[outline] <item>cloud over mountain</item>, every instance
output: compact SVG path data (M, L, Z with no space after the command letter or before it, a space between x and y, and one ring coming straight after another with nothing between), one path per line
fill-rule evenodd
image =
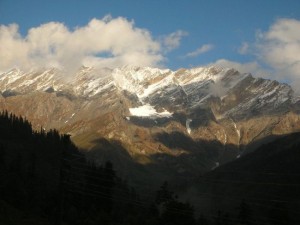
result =
M211 44L205 44L203 45L194 51L190 52L185 55L185 57L195 57L199 55L203 54L213 49L215 47Z
M83 64L87 66L115 67L127 64L143 66L157 66L164 60L160 42L153 39L149 31L145 29L137 28L133 22L121 17L115 18L105 17L102 19L93 19L85 26L76 28L71 30L63 24L58 22L50 22L30 29L25 37L21 36L17 24L5 25L0 25L0 71L4 71L16 66L24 69L28 69L34 67L47 67L52 66L59 67L63 67L68 70L72 69L76 69ZM179 40L174 44L179 45Z
M166 51L170 51L179 47L181 39L189 34L188 33L188 32L181 30L179 30L177 31L165 36L164 37L162 41L163 44L166 50Z
M107 15L102 19L92 19L87 25L71 29L61 22L51 22L29 29L26 35L22 35L17 24L0 25L0 72L4 72L14 67L26 70L38 67L56 67L63 68L70 73L77 70L81 65L99 67L108 67L113 68L125 65L160 67L164 64L171 51L179 47L183 38L189 34L185 30L179 30L156 38L152 36L149 30L137 27L134 22L122 17L113 18ZM282 18L277 20L265 31L258 32L255 43L243 42L238 50L241 55L252 55L253 60L246 63L231 60L221 56L213 63L225 67L233 67L243 72L250 72L257 76L269 77L290 83L296 89L300 89L300 64L300 21L295 19ZM214 49L214 44L204 44L195 50L186 54L180 58L190 59Z
M257 49L259 57L272 68L276 71L276 75L281 78L289 80L292 82L297 83L297 87L300 83L300 32L299 34L300 26L300 20L282 18L278 20L271 26L267 32L259 32L258 37Z
M220 59L212 63L222 67L231 67L235 68L241 72L249 72L260 77L276 79L282 82L285 82L290 84L296 92L300 93L300 39L300 21L295 19L281 18L274 22L267 31L260 31L257 33L256 42L251 44L244 41L238 51L239 53L245 55L253 55L255 60L247 62L240 62L227 59Z

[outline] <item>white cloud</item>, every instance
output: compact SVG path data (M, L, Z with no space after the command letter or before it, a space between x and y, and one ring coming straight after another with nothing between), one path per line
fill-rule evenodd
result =
M220 59L213 63L212 64L224 67L234 68L243 73L249 72L256 76L263 77L289 83L297 93L300 93L300 21L295 19L287 19L283 18L278 20L265 32L258 32L256 42L250 53L250 44L246 42L242 43L238 53L243 54L253 54L253 52L257 59L251 62L243 63L232 61L225 59Z
M180 30L177 31L172 33L164 37L163 38L162 42L166 50L166 51L170 51L179 47L180 43L180 42L183 37L188 35L188 32Z
M238 52L242 55L244 55L248 53L249 51L249 44L247 42L243 42L241 46L238 50Z
M225 68L234 68L240 72L243 73L251 73L255 74L261 69L258 63L257 62L253 62L241 63L224 59L220 59L215 62L212 64Z
M159 66L164 59L161 50L161 46L159 42L153 39L148 30L135 27L134 23L124 18L120 17L112 19L111 16L107 16L102 19L93 19L85 26L71 30L61 23L51 22L30 29L26 37L22 37L18 30L18 25L12 24L7 26L3 25L0 26L0 71L5 71L13 67L19 67L23 69L28 69L34 67L50 67L54 66L62 67L68 70L76 69L82 65L91 66L109 67L113 68L127 64L142 66ZM173 46L177 45L176 38L174 38Z
M213 65L218 66L224 68L233 68L237 70L241 73L250 73L254 76L257 77L270 78L270 75L272 73L268 70L262 67L257 61L253 61L242 63L225 59L220 59L208 65Z
M207 52L213 49L215 47L211 44L204 44L204 45L192 52L187 53L185 56L186 57L195 57L199 55Z
M296 89L299 89L300 85L300 21L295 19L279 19L273 24L267 32L260 32L258 36L257 43L257 51L258 57L275 71L275 78L278 79L290 81L292 86Z
M266 77L268 74L266 70L262 69L258 62L254 61L255 62L240 63L235 61L231 61L226 59L220 59L216 61L213 63L207 65L210 66L215 66L223 68L233 68L240 72L241 73L250 73L255 76L262 77ZM223 96L228 90L229 89L223 87L223 85L217 82L213 83L209 86L209 93L213 93L216 96Z

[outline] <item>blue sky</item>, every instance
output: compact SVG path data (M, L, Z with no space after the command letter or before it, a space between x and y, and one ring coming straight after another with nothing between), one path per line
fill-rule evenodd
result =
M19 24L17 34L22 35L17 39L22 39L25 43L29 29L39 27L50 22L56 22L61 24L71 32L77 29L86 27L94 17L102 22L105 16L110 15L105 21L113 21L120 17L127 23L134 21L130 33L134 33L136 28L145 30L149 33L140 42L145 41L145 46L140 46L137 51L144 51L151 52L151 59L147 58L141 62L142 66L147 63L151 66L161 66L173 69L203 65L222 61L226 65L236 65L239 69L257 73L280 72L286 65L282 65L279 72L275 64L279 60L285 61L285 59L272 59L272 56L267 56L266 49L262 49L264 45L272 47L275 42L281 41L281 33L272 39L272 26L282 30L289 26L289 32L298 27L298 21L300 24L300 0L266 0L262 1L254 0L233 0L229 1L213 0L209 1L193 0L188 1L176 0L153 0L149 1L139 0L84 0L53 0L49 1L35 0L0 0L0 25L7 27L12 23ZM116 46L111 46L92 53L93 63L96 57L112 57L116 54L124 54L110 50ZM293 65L298 62L297 56L287 57L293 59L287 62ZM294 39L292 44L299 41L300 30ZM145 40L150 38L152 47L149 47ZM286 77L287 80L294 78L295 74ZM134 42L128 41L128 45L135 46ZM16 64L25 61L20 59ZM155 43L160 45L157 50ZM286 54L293 54L288 50ZM5 37L2 35L2 44ZM106 42L100 38L99 41ZM141 40L135 38L131 40Z

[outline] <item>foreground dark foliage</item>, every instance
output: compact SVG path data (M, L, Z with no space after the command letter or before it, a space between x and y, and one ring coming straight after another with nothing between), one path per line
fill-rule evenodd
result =
M173 194L167 198L158 194L161 202L156 203L152 200L156 194L149 194L147 200L139 198L134 189L129 187L126 182L118 177L114 171L112 163L108 162L103 165L97 165L87 162L85 158L71 141L69 135L60 135L55 129L46 132L42 129L38 132L33 130L30 123L21 117L17 117L5 111L0 114L0 224L106 224L180 224L187 219L194 224L193 209L189 204L181 203L174 198ZM174 219L178 222L173 223Z

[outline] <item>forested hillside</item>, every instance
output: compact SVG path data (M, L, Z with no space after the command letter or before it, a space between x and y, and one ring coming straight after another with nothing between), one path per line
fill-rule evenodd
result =
M113 168L112 163L108 162L103 165L95 165L86 161L84 157L70 140L69 135L61 135L55 129L45 132L43 128L39 131L34 131L28 121L4 111L0 115L0 224L6 225L11 224L15 225L20 224L73 224L150 224L195 224L193 207L189 204L179 202L173 192L169 190L166 182L157 193L149 192L141 198L135 192L133 188L128 187L125 181L119 178Z

